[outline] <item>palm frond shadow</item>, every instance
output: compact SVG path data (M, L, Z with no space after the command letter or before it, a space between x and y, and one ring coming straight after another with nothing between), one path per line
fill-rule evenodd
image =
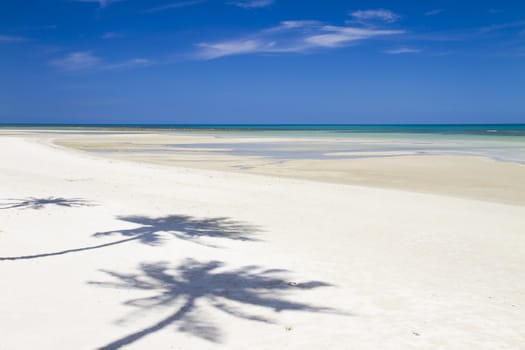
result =
M248 266L228 271L223 269L224 263L218 261L200 262L192 259L188 259L178 266L172 266L166 262L144 263L139 266L138 272L127 274L103 270L113 280L106 282L88 282L89 284L104 287L126 289L134 289L150 292L152 296L128 300L123 304L134 307L143 312L148 312L155 309L173 309L173 313L152 325L127 335L99 348L101 350L117 350L172 325L180 332L185 332L212 342L221 343L222 333L218 326L206 320L198 310L198 306L204 301L209 305L230 315L247 320L268 323L275 323L270 319L263 316L251 314L242 310L242 306L256 306L276 312L288 310L310 312L334 313L344 315L349 315L331 308L311 305L304 303L291 301L292 292L331 286L327 283L316 281L297 283L288 282L286 278L287 270L270 270L255 266Z
M118 217L120 220L140 225L138 227L131 229L101 232L95 233L93 237L102 237L118 235L125 236L122 239L106 243L63 250L32 255L4 257L0 257L0 261L5 261L24 260L64 255L66 254L83 252L118 245L128 242L135 241L152 246L158 246L164 244L167 236L209 246L217 247L200 241L199 238L207 237L249 241L257 241L252 237L254 233L260 231L257 227L249 224L223 217L215 218L200 218L184 215L171 215L169 216L155 218L144 216L124 216Z
M252 235L259 230L258 227L224 217L210 218L197 218L186 215L173 215L158 218L154 218L143 216L121 216L118 220L140 225L139 227L130 229L94 233L95 237L119 235L126 237L136 237L142 243L150 245L157 245L162 244L165 234L171 235L179 239L189 240L199 244L209 245L197 240L202 237L215 238L221 238L245 241L255 241Z
M47 197L47 198L28 197L24 199L7 199L5 203L0 204L0 209L32 209L39 210L44 208L47 206L74 207L81 207L94 206L94 203L80 198Z

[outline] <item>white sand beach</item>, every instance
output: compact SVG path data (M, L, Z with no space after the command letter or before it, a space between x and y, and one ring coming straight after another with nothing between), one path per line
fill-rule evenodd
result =
M11 131L0 135L0 350L39 349L320 349L525 349L525 219L523 165L469 157L443 157L414 180L392 186L372 175L379 169L393 169L395 158L356 160L354 167L373 170L360 172L363 181L323 181L329 175L295 176L291 171L281 176L269 171L228 171L209 165L189 166L190 161L172 164L111 157L64 147L67 138L89 142L90 136L65 133L60 143L51 143L58 136L35 132ZM412 170L429 158L404 156L400 161ZM463 176L439 172L461 162ZM304 168L306 160L290 162L288 168ZM401 169L394 174L401 181L405 175ZM476 188L462 191L473 180ZM490 185L502 180L506 186ZM356 174L351 165L345 171Z

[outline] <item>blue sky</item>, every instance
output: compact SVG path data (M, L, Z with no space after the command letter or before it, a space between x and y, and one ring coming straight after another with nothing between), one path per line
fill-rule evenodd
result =
M0 14L0 122L57 123L446 123L525 122L525 1L416 1L200 0L18 0L2 2Z

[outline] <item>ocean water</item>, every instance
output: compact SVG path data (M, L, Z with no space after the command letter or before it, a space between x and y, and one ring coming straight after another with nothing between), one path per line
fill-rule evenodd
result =
M242 156L251 156L264 157L281 160L294 159L341 159L410 156L416 155L424 156L450 155L488 157L495 160L525 164L525 124L405 125L270 125L237 124L155 125L50 125L4 125L0 128L29 128L47 132L102 133L127 133L156 132L171 135L203 135L212 136L218 142L180 144L175 142L157 150L148 149L147 152L166 154L177 152L203 152L198 149L207 148L209 153L221 153ZM146 152L138 143L133 149L126 150L126 152ZM242 139L242 142L230 142L229 138ZM99 152L113 152L110 148Z
M525 137L525 124L372 124L368 125L340 124L0 124L0 128L9 128L13 127L47 129L62 129L73 130L77 129L128 130L136 130L153 129L192 132L225 132L248 133L260 132L276 134L311 135L327 135L331 136L349 134L417 134L450 135L507 136Z

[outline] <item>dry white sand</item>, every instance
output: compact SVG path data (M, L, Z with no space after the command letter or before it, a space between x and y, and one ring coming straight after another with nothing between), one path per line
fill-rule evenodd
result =
M525 207L428 194L198 169L191 169L104 159L74 151L47 146L28 136L0 136L0 349L217 349L524 349L525 339Z

